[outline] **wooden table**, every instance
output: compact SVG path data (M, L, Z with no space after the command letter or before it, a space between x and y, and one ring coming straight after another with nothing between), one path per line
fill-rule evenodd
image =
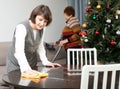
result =
M49 74L48 78L38 79L25 79L21 78L21 76L20 71L14 71L10 73L3 76L3 80L5 83L10 85L11 87L11 89L45 89L43 88L48 89L54 89L52 88L63 89L65 88L70 89L79 89L80 85L80 75L75 76L71 76L67 75L67 70L65 65L64 67L54 68L39 67L38 70L39 71L43 71L48 73Z

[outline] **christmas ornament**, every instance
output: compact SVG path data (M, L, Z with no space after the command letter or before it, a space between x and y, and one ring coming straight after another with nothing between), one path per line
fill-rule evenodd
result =
M88 42L88 38L85 36L84 35L81 39L81 41L86 42Z
M116 43L113 39L110 43L111 45L115 45Z
M95 32L96 36L97 35L101 33L98 31Z
M88 8L86 8L86 12L89 12L91 10Z
M119 35L120 35L120 30L116 31L116 34Z
M88 3L89 6L91 4L89 0Z
M105 37L104 33L102 36L103 40Z
M116 13L118 15L120 15L120 10L117 10Z
M120 10L117 10L116 13L115 18L118 19L120 14Z
M101 5L99 4L95 7L98 9L102 8L101 7Z
M106 22L105 26L106 26L105 30L110 29L111 29L112 26L111 21L112 23L111 19L107 19Z
M116 14L115 18L118 19L118 15Z
M106 22L107 23L111 23L111 19L107 19Z
M92 9L92 6L88 6L86 9L86 12L92 12L91 7Z
M94 14L93 17L94 21L96 18L96 16Z
M83 37L87 36L87 33L83 31L82 31L78 34Z
M85 23L83 23L82 26L82 28L85 28L83 29L87 28L87 24Z
M84 37L83 38L84 42L88 42L88 38L86 36Z

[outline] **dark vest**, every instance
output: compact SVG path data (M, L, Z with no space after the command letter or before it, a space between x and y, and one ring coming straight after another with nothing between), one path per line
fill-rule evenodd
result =
M41 41L42 36L43 34L43 30L37 30L37 33L35 41L34 38L33 30L30 25L28 20L26 21L25 21L19 24L23 24L26 28L27 34L25 38L25 47L24 52L25 50L25 55L29 64L31 67L31 68L35 68L37 64L37 61L39 57L37 53L37 50ZM15 70L19 70L20 68L17 60L14 55L15 51L15 41L16 41L15 37L15 33L14 31L13 39L12 43L13 42L11 47L10 48L9 53L8 51L7 62L7 71L9 72ZM16 29L15 30L16 32Z

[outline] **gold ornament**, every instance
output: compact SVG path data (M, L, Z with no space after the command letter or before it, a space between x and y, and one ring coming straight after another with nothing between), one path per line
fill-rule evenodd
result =
M99 4L95 7L98 9L102 8L101 7L101 5Z
M85 24L84 22L82 25L82 28L86 28L87 26L86 22Z

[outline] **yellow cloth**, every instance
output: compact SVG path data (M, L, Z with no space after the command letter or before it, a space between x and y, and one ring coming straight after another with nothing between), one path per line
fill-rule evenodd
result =
M28 80L28 79L36 83L38 83L42 80L40 79L26 78L23 77L20 79L24 80Z
M41 78L48 77L48 73L39 72L38 74L32 75L24 73L21 74L22 77L25 78L37 79Z

